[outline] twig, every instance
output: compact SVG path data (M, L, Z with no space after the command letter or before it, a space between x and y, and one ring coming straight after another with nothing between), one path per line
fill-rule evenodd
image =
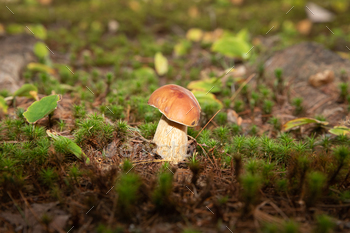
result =
M25 215L19 206L8 191L7 192L7 193L12 201L16 207L17 209L20 213L26 224L28 225L27 219L26 219Z
M189 135L187 136L189 137L196 142L198 146L200 146L201 147L203 151L205 156L207 156L207 154L204 148L198 143L197 142L196 139Z
M212 120L221 110L222 109L218 110L215 114L208 122L201 130L195 138L196 139L200 134Z
M232 101L234 100L239 93L243 88L256 74L255 73L250 76L248 78L239 88L230 99Z

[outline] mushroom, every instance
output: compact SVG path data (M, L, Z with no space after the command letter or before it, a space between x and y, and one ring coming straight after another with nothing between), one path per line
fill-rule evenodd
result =
M193 127L198 124L200 117L201 107L192 92L180 86L172 84L168 84L159 88L152 93L148 101L148 104L158 109L163 114L160 120L155 133L153 141L157 144L157 153L162 156L163 159L174 162L175 164L183 160L190 155L187 154L187 145L188 141L187 134L187 127Z

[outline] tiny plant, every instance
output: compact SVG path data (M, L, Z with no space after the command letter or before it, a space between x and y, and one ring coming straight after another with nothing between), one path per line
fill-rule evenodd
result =
M323 215L318 215L316 218L317 225L314 231L314 233L331 233L333 229L336 225L336 224L332 218L326 215L322 214Z
M297 98L293 98L292 101L292 105L293 105L295 109L294 110L294 114L297 115L301 114L303 111L303 105L302 107L303 102L303 98L299 97L295 97Z
M42 169L41 173L40 171L40 176L42 183L49 187L52 187L54 183L57 179L58 178L58 174L55 172L54 168L49 168L45 169Z
M350 151L349 147L342 145L340 146L338 146L333 149L333 153L335 161L335 168L328 182L329 185L333 184L340 171L344 166L347 162L349 158L350 152Z
M261 178L260 176L256 174L254 175L250 173L247 173L241 177L241 182L240 182L243 188L243 190L242 197L244 201L244 205L243 212L245 214L255 202L257 198L258 192L260 188L261 184Z
M326 178L324 174L319 172L311 172L308 176L308 196L306 200L306 205L310 207L314 205L320 196L321 196L323 188L325 184Z
M139 197L139 191L142 181L141 183L141 178L137 174L130 172L129 173L121 175L119 180L116 185L116 191L118 194L118 203L122 209L122 210L128 214L132 213L131 212L132 206L135 205Z
M270 118L269 123L273 126L274 130L279 131L281 130L282 126L281 122L280 122L279 118L275 117L271 117L273 118Z
M283 77L283 73L281 68L278 68L274 70L275 75L276 79L275 87L277 92L280 94L282 94L284 90Z
M173 174L169 172L163 172L165 173L160 173L158 177L158 185L154 191L153 194L152 198L154 203L159 210L162 210L170 208L172 206L172 202L170 198L170 196L172 188L172 184Z
M348 94L348 83L346 82L342 82L341 84L340 82L339 89L340 89L339 102L345 102L346 98Z
M61 119L58 123L60 131L62 132L66 125L66 123Z

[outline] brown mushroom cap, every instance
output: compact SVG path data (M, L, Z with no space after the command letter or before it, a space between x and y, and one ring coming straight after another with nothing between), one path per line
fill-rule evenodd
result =
M161 87L154 91L149 98L148 103L151 106L158 108L160 112L170 120L184 125L193 127L197 125L199 121L200 117L201 108L197 100L192 92L180 86L172 84L170 84Z

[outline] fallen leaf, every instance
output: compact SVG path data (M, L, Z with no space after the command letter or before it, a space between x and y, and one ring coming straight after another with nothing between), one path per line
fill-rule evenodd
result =
M211 93L220 92L221 90L222 83L221 83L220 79L216 78L209 78L211 79L199 80L195 81L191 81L187 86L188 89L196 90L200 90L201 91L206 92L210 91Z
M44 58L49 55L49 52L46 46L43 42L37 42L34 46L34 54L39 58Z
M250 51L251 47L248 42L244 39L244 33L242 33L238 36L230 36L232 37L225 36L221 38L214 42L211 48L212 51L220 53L228 57L235 58L241 58L245 59L249 57L251 53Z
M32 91L38 92L38 90L36 86L32 84L26 84L22 85L19 89L15 91L13 95L14 97L19 96L27 97L31 98L33 96L29 93Z
M306 20L303 20L299 22L298 23L296 27L299 33L303 35L309 35L312 27L312 22L308 19L304 19Z
M234 123L240 126L241 125L243 120L242 119L234 110L230 109L229 108L227 115L227 121L233 123Z
M221 101L217 99L215 95L214 94L197 90L192 90L192 92L200 104L201 106L206 104L211 105L216 105L218 109L224 108L223 107L223 105Z
M167 58L163 56L163 54L159 52L157 52L154 59L155 67L155 69L160 76L165 75L168 71L168 62Z
M6 115L8 108L8 106L3 96L0 96L0 110L2 110Z
M191 41L198 42L202 39L203 35L204 34L202 30L197 28L191 28L193 29L189 29L186 34L186 38Z
M89 164L90 162L89 158L88 158L82 150L75 142L68 138L63 136L58 135L56 132L49 130L46 131L46 132L48 136L52 138L56 141L61 141L67 144L66 145L66 146L69 152L75 155L78 159L82 160L84 156L85 160L86 158L86 163Z
M29 91L29 93L37 102L39 100L37 91Z
M23 114L23 115L29 123L34 123L46 116L52 112L57 108L57 104L61 99L62 98L58 95L50 95L52 96L47 96L42 98L42 99L31 104L28 108Z
M177 57L182 56L188 54L189 51L192 45L193 44L189 41L187 40L183 40L179 42L174 46L174 55Z
M335 135L345 135L350 134L350 128L349 128L345 126L334 126L333 128L329 130L329 132Z
M44 64L38 63L34 63L32 62L28 64L27 67L28 70L33 71L44 72L50 74L55 74L55 70Z
M320 121L316 119L310 118L306 118L306 117L304 118L299 118L292 120L291 120L287 122L283 125L284 130L288 130L292 128L308 124L314 123L324 125L328 125L328 122L324 121Z

